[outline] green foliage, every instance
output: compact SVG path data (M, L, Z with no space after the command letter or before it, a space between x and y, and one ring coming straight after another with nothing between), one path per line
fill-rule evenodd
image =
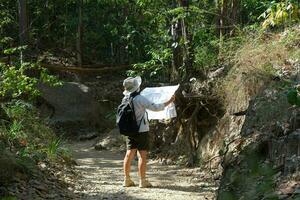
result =
M261 14L259 18L263 18L264 20L262 24L262 26L264 29L277 26L284 24L288 22L298 21L299 19L299 9L298 5L291 0L286 0L288 1L282 1L278 2L274 1L271 1L268 8L265 12Z
M60 138L53 138L46 147L46 152L49 158L54 159L64 151L64 148L62 146L62 139Z
M213 31L208 31L204 29L198 29L194 34L193 40L195 43L195 47L194 45L195 51L194 55L195 59L195 67L193 68L200 69L206 69L212 66L216 66L218 63L218 51L219 53L218 47L219 49L218 38L211 32Z
M225 191L221 193L219 198L223 200L234 200L239 199L237 197L232 194L232 193L228 191Z
M130 70L128 71L128 75L135 75L140 74L146 77L144 78L148 78L147 77L154 79L159 77L164 74L166 75L168 71L168 63L169 63L172 56L170 47L159 52L154 50L150 52L152 59L143 63L138 63L134 65L134 70Z
M38 92L37 86L40 82L49 84L53 86L61 85L62 83L57 80L54 76L48 74L45 68L40 67L38 63L22 62L17 62L13 64L5 64L0 62L0 79L1 83L0 92L0 97L11 99L19 98L23 96L30 98L35 97L39 95L39 90ZM11 48L4 50L4 53L8 55L14 54L23 50L26 49L26 46L20 46L22 47ZM37 76L29 76L30 72L34 72L38 74Z
M1 81L0 96L4 97L8 96L12 98L17 98L24 94L29 94L33 96L38 96L38 91L34 88L37 84L37 79L26 76L25 71L29 70L35 67L34 66L34 65L28 63L24 63L26 64L23 64L19 67L13 66L9 66L2 64L0 64L1 76Z
M27 46L22 46L18 47L12 48L6 49L2 52L6 55L9 55L19 52L26 50ZM4 40L2 40L2 42L7 42Z
M13 100L12 102L1 104L2 109L5 113L8 116L9 120L1 120L0 127L0 141L4 141L5 145L11 149L15 149L17 154L19 157L20 164L28 165L28 160L36 160L36 161L48 158L49 159L55 159L62 156L68 156L67 150L62 147L62 139L58 138L50 128L46 126L44 121L43 121L37 117L38 115L36 109L32 105L20 100Z
M244 23L249 24L254 24L258 22L257 20L260 15L268 8L270 0L244 0L239 3L243 4L241 6L241 16Z
M42 150L42 152L45 152L47 156L47 158L53 161L56 160L62 159L65 161L70 161L72 157L71 152L65 147L64 146L65 143L63 139L61 138L52 138L48 144L45 149Z
M134 65L134 70L129 72L131 74L135 73L142 74L147 77L154 79L160 79L157 77L165 77L164 81L168 81L169 73L172 60L176 59L175 56L182 56L184 60L188 56L195 57L195 68L199 69L216 64L217 51L215 43L210 41L215 39L215 34L204 26L212 19L211 14L208 14L206 8L209 3L199 4L201 3L191 2L188 9L182 7L173 2L165 3L158 6L154 2L150 3L140 2L143 7L145 16L146 14L152 17L148 19L150 26L144 25L149 31L148 32L150 37L149 43L146 47L147 61ZM173 38L181 36L174 36L175 27L183 19L187 25L187 31L192 37L192 43L187 44L184 38L179 39ZM191 52L187 55L181 52L180 55L175 55L174 50L175 48ZM181 76L185 74L186 69L183 63L178 69ZM171 30L171 26L173 26L173 30ZM154 30L153 27L157 27Z
M135 64L130 74L142 74L148 78L159 79L167 79L172 62L178 57L183 60L189 57L192 64L192 68L200 71L219 64L222 53L227 52L227 41L219 38L218 20L220 13L219 6L223 5L224 1L189 1L189 8L182 7L178 1L164 0L145 0L131 1L127 0L113 1L83 1L83 60L87 63L106 63ZM66 56L74 60L76 49L78 18L78 2L73 0L59 1L27 1L28 7L30 30L30 36L29 49L35 49L42 52L46 51L56 56ZM235 29L226 31L228 35L236 35L237 27L251 26L259 28L254 25L259 23L257 18L261 15L264 21L264 27L279 25L287 21L293 21L299 18L296 1L243 0L236 5L230 5L223 19L232 18L230 10L237 6L237 13L240 17L238 21L234 23ZM15 14L18 10L15 1L9 0L0 3L0 45L1 55L11 54L20 51L20 47L10 48L17 46L19 39L18 20ZM176 38L172 32L172 26L180 26L180 20L184 20L190 43L181 38L182 32ZM35 84L24 80L24 77L20 76L25 86L19 90L27 90L22 93L29 93L36 95L31 86ZM187 65L184 61L179 68L179 75L183 76L186 72ZM181 55L174 55L174 48L179 48ZM15 96L21 96L17 89L11 92ZM21 67L17 64L12 64L17 70Z
M290 89L287 94L287 99L289 103L289 104L298 106L299 108L300 106L300 98L298 94L298 91L295 89Z
M23 118L26 113L26 111L30 109L29 106L27 109L28 104L24 103L20 101L18 101L13 103L3 104L1 105L6 114L9 118L10 120L8 124L7 121L4 125L4 122L1 127L5 139L8 144L12 145L15 143L19 145L19 141L27 139L24 130L24 119Z

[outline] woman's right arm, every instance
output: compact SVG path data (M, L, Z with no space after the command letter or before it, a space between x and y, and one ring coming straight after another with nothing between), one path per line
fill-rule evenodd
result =
M141 101L141 102L145 108L153 111L160 111L165 110L163 109L175 100L175 96L173 95L171 98L171 99L164 103L158 104L152 102L147 99L143 96L142 95L140 99Z
M165 107L169 105L171 103L175 101L175 96L174 94L171 98L171 99L164 103Z

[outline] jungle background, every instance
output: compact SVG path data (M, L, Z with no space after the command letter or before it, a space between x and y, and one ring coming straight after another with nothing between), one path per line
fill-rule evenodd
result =
M300 0L202 0L36 0L0 1L0 189L0 199L181 199L186 198L199 199L300 199L300 142L299 87L300 73ZM151 149L149 157L155 163L150 171L157 176L176 176L176 180L162 184L163 180L156 180L157 188L142 192L120 189L121 185L116 187L120 181L117 177L112 178L109 174L121 169L118 163L123 159L117 156L125 152L124 138L118 132L115 126L115 113L122 96L122 82L127 76L142 75L143 87L181 84L176 96L177 119L151 122ZM97 181L92 180L92 175L97 177ZM165 194L162 198L158 193Z

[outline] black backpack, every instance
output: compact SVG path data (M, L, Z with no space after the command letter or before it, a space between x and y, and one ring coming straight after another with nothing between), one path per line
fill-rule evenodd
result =
M120 133L123 135L133 137L137 135L141 124L141 122L138 126L137 122L134 109L133 102L134 97L135 97L140 94L137 92L133 92L135 93L130 94L129 98L125 99L123 99L121 103L118 107L117 112L117 117L116 115L117 120L117 124L119 128Z

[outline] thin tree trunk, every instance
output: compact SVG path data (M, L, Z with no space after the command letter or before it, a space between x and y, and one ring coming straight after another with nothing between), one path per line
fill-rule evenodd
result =
M112 41L110 44L110 50L111 58L110 62L114 64L115 60L115 58L114 45Z
M45 31L47 32L45 33L50 33L51 29L50 14L51 16L49 4L49 0L46 0L45 3L44 13L45 19L44 17L45 22L44 22L47 26L45 27L47 27Z
M189 79L192 75L193 71L192 66L193 68L193 59L192 52L193 50L191 45L192 43L192 37L190 32L189 31L189 26L188 21L186 18L182 18L181 21L182 37L184 42L183 49L183 64L185 72L183 74L185 79ZM183 7L184 11L184 12L188 13L185 15L188 16L189 8L189 0L181 0L180 2L180 6Z
M171 31L170 31L172 39L172 45L171 43L172 51L172 57L171 65L169 73L171 82L174 82L179 80L179 69L182 65L182 51L180 45L179 46L180 39L182 35L181 27L181 23L178 21L175 22L171 22ZM173 1L172 6L174 8L176 8L178 5L179 4L175 1Z
M66 48L66 44L67 32L67 23L68 9L68 5L69 4L65 3L65 14L64 18L65 16L64 29L64 34L63 43L63 47Z
M218 25L219 25L218 29L220 41L220 50L222 47L223 41L225 36L228 35L232 36L233 34L234 36L234 30L235 26L238 22L238 18L239 6L240 0L219 0L218 5L219 14L218 19Z
M225 9L224 8L226 1L227 0L219 0L218 5L219 14L218 18L219 18L217 27L218 25L219 39L219 51L220 53L223 46L224 34L224 18L225 12L224 14Z
M237 24L238 24L238 20L239 6L239 0L232 0L231 5L231 14L230 19L232 20L230 24L231 26L232 24L232 28L230 30L230 36L233 36L234 34L234 29Z
M27 11L27 4L26 0L18 0L18 6L19 24L19 33L20 45L22 46L28 44L29 39L28 28ZM22 50L20 53L20 60L22 64L24 55L24 53Z
M20 0L18 1L19 15L19 30L20 44L22 45L27 44L29 38L28 29L27 12L27 4L26 0Z
M171 25L172 43L172 52L173 56L171 65L170 74L170 81L173 82L178 80L179 78L179 69L182 65L182 54L181 49L179 43L181 35L181 26L179 22L175 22L177 23Z
M76 44L77 50L77 62L79 67L81 67L83 62L82 59L82 46L83 30L83 0L79 0L79 10L78 14L79 14L78 18L79 20L78 24L77 37L77 46Z
M184 53L183 51L184 57L183 64L184 64L186 72L186 78L188 78L191 76L192 72L192 65L191 48L191 36L189 30L188 32L189 25L187 20L186 19L182 19L182 34L184 41ZM182 0L181 2L181 6L184 8L186 13L190 12L189 11L189 1L187 0Z

